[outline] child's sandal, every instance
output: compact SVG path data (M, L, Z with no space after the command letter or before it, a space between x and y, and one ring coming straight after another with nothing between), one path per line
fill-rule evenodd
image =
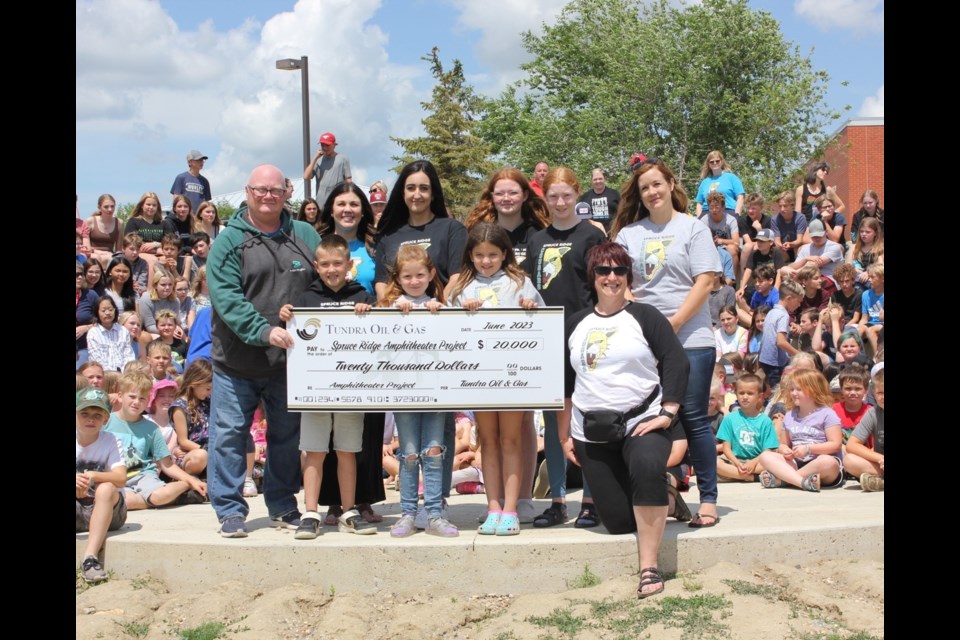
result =
M641 569L640 573L641 577L638 588L638 599L644 599L662 592L665 587L662 574L658 568L652 567ZM659 585L655 590L644 592L643 587L652 585Z
M820 492L820 483L819 474L813 474L804 478L801 483L801 488L806 491L815 492Z
M502 512L496 511L490 511L487 516L484 522L477 529L479 535L496 535L498 532L498 528L501 518Z
M764 470L759 475L761 485L765 488L778 488L782 486L782 481L771 472L768 470Z

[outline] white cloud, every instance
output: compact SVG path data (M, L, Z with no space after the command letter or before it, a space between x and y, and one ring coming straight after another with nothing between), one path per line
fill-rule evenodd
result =
M543 24L552 25L568 0L489 0L483 3L472 0L452 0L452 4L461 11L457 26L464 29L480 31L480 36L475 48L475 55L489 70L489 74L471 77L471 81L483 86L484 93L497 94L508 84L525 75L519 68L520 64L529 60L530 56L522 46L521 34L526 31L541 32Z
M825 32L834 29L849 30L855 32L869 34L884 33L884 4L883 0L795 0L794 9L795 13Z
M77 4L77 63L76 72L78 175L100 185L91 189L115 189L121 202L149 189L165 194L175 175L185 169L184 155L189 148L198 148L211 157L204 170L217 194L241 188L254 165L266 162L277 164L288 176L299 177L303 172L300 73L276 70L276 59L309 57L311 154L321 131L334 131L341 151L351 159L357 181L366 180L369 166L388 167L397 148L387 139L419 124L423 114L411 80L426 73L422 66L406 67L389 62L386 34L371 21L381 4L379 0L300 0L289 10L260 23L250 20L235 29L218 31L210 20L193 31L182 30L158 2L150 0L79 0ZM128 193L120 193L120 173L130 174Z
M858 116L863 117L884 117L884 85L881 85L878 90L875 96L869 96L865 99L858 112Z

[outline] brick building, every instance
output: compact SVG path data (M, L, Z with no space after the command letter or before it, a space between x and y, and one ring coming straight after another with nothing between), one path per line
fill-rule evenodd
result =
M848 120L834 133L822 157L830 164L831 171L827 179L828 185L837 187L837 193L846 205L846 210L849 216L859 208L859 201L865 189L874 189L878 194L881 208L886 206L884 195L884 117L868 117Z

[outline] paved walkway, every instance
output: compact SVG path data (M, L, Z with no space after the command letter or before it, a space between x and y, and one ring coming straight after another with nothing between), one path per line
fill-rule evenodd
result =
M483 494L451 497L451 521L462 529L459 538L441 539L420 533L405 539L391 539L388 527L399 518L399 493L388 489L386 502L375 507L385 517L376 536L360 536L337 532L335 527L324 527L320 537L312 541L294 541L293 531L271 528L262 497L250 499L249 537L241 539L221 539L214 511L208 504L131 512L124 528L109 535L105 555L106 567L120 577L131 578L149 571L175 589L214 585L229 579L242 579L269 589L298 581L338 592L396 591L402 574L404 589L419 591L443 586L447 592L478 593L514 593L559 591L588 564L592 573L604 578L638 571L635 536L607 534L603 528L577 529L572 524L579 507L580 491L571 493L568 509L572 519L565 525L541 530L525 524L520 535L509 538L477 535L477 517L486 504ZM816 494L790 489L762 489L759 484L721 483L719 511L723 521L716 527L697 530L669 518L660 554L660 568L666 571L699 570L722 560L745 565L773 562L802 564L828 558L842 558L856 548L858 557L882 561L884 550L884 493L863 493L856 481L849 481L845 487ZM87 534L76 534L76 557L79 565ZM697 493L694 487L685 497L694 513ZM538 512L549 503L536 500Z

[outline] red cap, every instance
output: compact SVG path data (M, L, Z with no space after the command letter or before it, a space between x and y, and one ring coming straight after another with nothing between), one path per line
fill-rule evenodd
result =
M319 137L318 144L325 144L336 145L336 138L334 134L330 132L325 132Z
M381 191L374 191L369 194L369 200L371 204L376 203L387 203L387 197L385 193Z

